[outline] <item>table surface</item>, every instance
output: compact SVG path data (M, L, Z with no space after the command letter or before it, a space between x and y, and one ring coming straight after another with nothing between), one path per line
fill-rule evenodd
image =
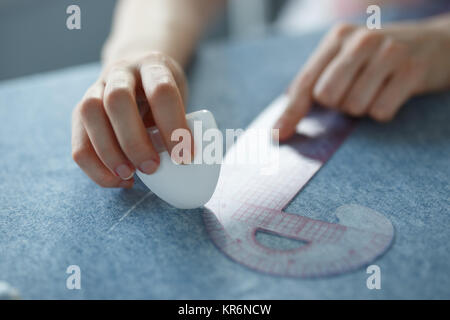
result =
M287 208L289 212L333 222L332 212L339 206L354 203L379 211L391 219L396 231L396 237L390 250L375 262L381 268L382 290L367 290L365 268L337 276L313 279L285 278L258 273L232 261L218 250L208 236L202 218L202 209L183 211L172 208L152 194L143 201L139 202L149 191L140 182L131 190L111 190L98 187L86 177L71 159L70 140L70 117L72 108L100 71L97 63L0 83L0 215L0 280L6 281L19 290L22 298L56 298L67 299L90 298L162 298L166 299L191 298L301 299L310 298L376 299L383 298L450 298L450 205L449 201L450 117L450 92L420 97L410 100L392 123L381 125L365 119L331 159L296 197ZM298 37L276 37L265 39L203 46L197 55L189 72L191 94L188 111L206 108L213 112L220 128L243 128L284 89L320 39L320 33ZM67 290L66 285L66 267L77 264L81 269L81 290Z

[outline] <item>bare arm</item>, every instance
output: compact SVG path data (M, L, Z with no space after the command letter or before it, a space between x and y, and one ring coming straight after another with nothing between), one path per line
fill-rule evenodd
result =
M159 51L171 57L183 66L187 63L203 30L215 13L223 4L225 0L121 0L117 5L114 17L112 31L103 49L102 60L106 64L119 59L138 56L150 51Z

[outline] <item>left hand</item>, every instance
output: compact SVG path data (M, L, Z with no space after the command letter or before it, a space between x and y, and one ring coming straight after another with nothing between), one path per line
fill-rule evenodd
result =
M353 116L359 117L367 115L378 121L383 122L391 120L405 102L415 94L441 89L447 86L450 72L448 58L449 40L434 29L418 23L393 25L380 30L369 30L364 27L346 24L338 24L325 36L321 43L291 84L288 94L290 99L288 107L273 128L279 129L280 140L285 140L294 134L297 123L306 115L314 101L326 107L338 110Z

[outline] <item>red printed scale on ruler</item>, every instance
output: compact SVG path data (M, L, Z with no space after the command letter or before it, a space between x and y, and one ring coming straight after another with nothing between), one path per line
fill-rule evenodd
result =
M351 132L355 125L354 121L332 111L316 110L302 120L295 137L287 144L281 145L278 150L268 141L266 147L270 151L279 153L272 164L249 164L228 163L230 159L236 159L240 143L245 145L249 130L240 137L238 141L227 153L216 190L210 201L205 205L204 220L208 231L215 244L232 259L258 271L284 276L301 277L314 277L331 275L353 270L369 263L387 250L394 236L394 228L387 218L374 210L358 205L345 205L338 208L335 213L340 223L331 223L281 211L330 157ZM255 236L258 230L305 242L306 244L295 249L282 250L270 248L259 243ZM269 129L288 101L284 95L276 99L247 129ZM266 172L269 165L275 165L277 169L270 173Z

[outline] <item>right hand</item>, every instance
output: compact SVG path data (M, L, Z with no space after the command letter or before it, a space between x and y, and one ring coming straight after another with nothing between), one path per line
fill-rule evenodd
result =
M89 177L102 187L111 187L132 188L134 181L133 176L136 169L148 174L155 173L161 161L146 131L146 127L156 125L161 133L164 143L169 153L177 142L171 141L171 135L174 130L180 128L189 130L185 116L184 102L186 94L186 79L182 68L176 61L159 52L152 52L140 58L113 63L106 67L99 78L87 91L82 99L74 109L72 117L72 156L74 160ZM149 111L142 118L137 105L138 101L143 101Z

